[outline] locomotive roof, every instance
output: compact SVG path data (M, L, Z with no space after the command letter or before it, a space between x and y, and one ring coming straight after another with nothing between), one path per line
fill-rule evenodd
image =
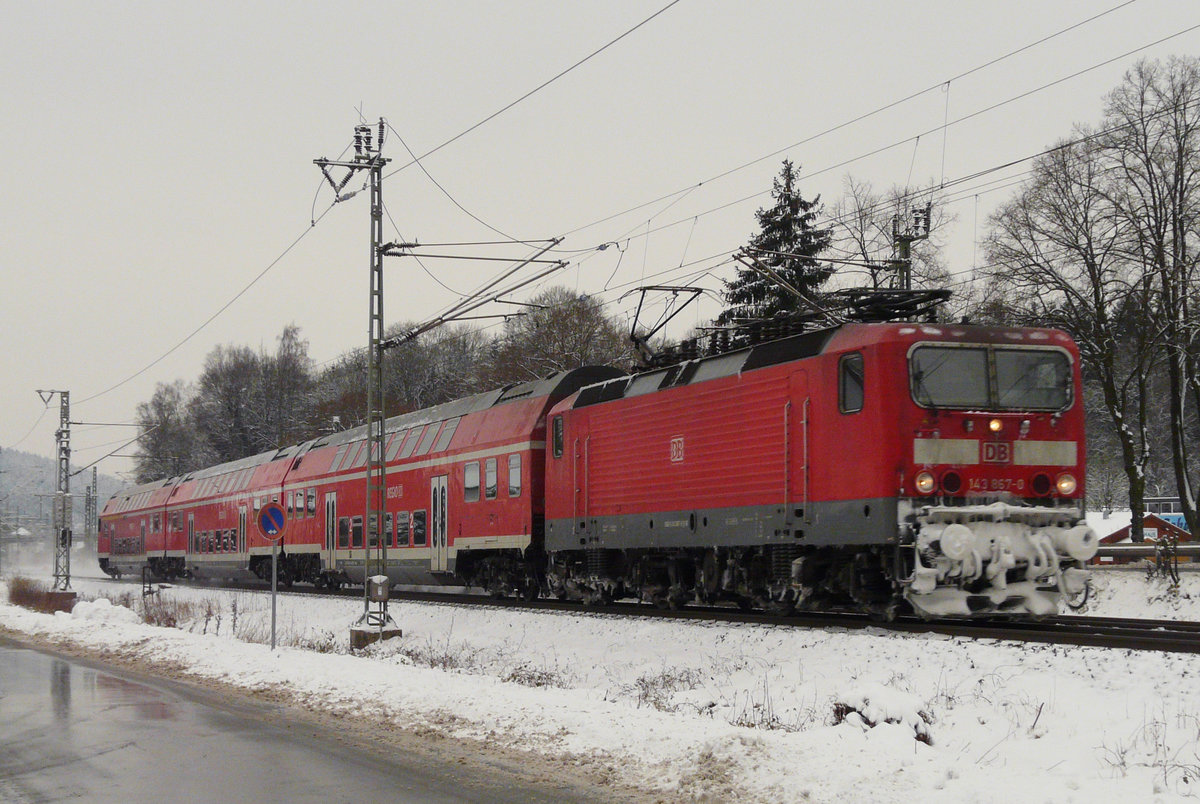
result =
M1065 333L1053 329L1001 327L964 324L930 324L906 322L882 322L878 323L848 323L765 342L716 355L690 360L671 366L616 378L587 387L580 391L572 406L578 408L674 387L687 385L819 355L832 345L836 350L860 348L865 345L884 342L913 342L927 340L1014 344L1068 344L1072 341Z
M665 389L738 374L744 371L756 369L820 354L841 326L800 334L743 348L718 355L690 360L669 367L617 378L584 388L576 398L573 407L578 408L626 397L630 397Z

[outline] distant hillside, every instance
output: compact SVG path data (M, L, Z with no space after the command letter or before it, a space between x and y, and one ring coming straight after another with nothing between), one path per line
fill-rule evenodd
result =
M20 525L36 533L50 527L51 504L48 496L54 493L56 485L56 464L53 459L9 449L0 450L0 528L5 530ZM71 478L70 488L73 496L74 531L83 532L85 508L83 495L91 480L91 469ZM115 477L99 474L97 478L99 492L98 508L102 508L108 497L129 484Z

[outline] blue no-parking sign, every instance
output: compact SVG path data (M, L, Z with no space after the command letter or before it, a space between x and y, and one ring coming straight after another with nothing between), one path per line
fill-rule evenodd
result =
M284 509L278 503L268 503L261 508L257 517L258 527L263 536L272 541L280 539L286 527L286 515Z

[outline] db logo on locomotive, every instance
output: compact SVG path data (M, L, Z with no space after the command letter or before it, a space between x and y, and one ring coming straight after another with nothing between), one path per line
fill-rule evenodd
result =
M982 460L986 463L995 463L1006 464L1011 462L1012 452L1012 448L1011 444L1004 442L983 442L983 455Z
M684 459L684 437L676 437L671 439L670 446L670 458L671 462L682 462Z

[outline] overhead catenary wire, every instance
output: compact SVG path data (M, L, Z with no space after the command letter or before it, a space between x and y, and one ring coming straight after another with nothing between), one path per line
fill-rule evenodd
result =
M669 3L643 20L573 64L505 106L418 157L386 174L384 178L392 176L423 160L474 131L522 102L576 69L646 25L682 1L672 0Z
M334 205L332 204L318 217L273 260L233 296L198 326L167 350L142 368L110 386L102 390L74 402L77 406L105 395L125 385L143 374L165 359L187 343L221 315L256 284L301 242L332 209Z
M170 351L163 355L157 360L147 366L142 370L133 375L132 375L116 385L110 387L98 393L80 400L77 404L82 404L80 403L86 402L97 397L107 393L112 390L114 390L129 381L133 379L137 376L143 373L150 368L151 368L171 353L180 347L194 336L201 329L209 323L211 322L211 318L210 320L205 322L205 324L202 324L200 328L199 328L194 332L174 347ZM1116 10L1124 7L1130 4L1136 0L1129 0L1129 2L1123 3L1108 10L1092 17L1087 20L1078 23L1070 28L1065 29L1058 33L1062 33L1068 30L1070 30L1086 23L1091 20L1112 12ZM1057 33L1048 37L1044 37L1043 39L1029 45L1025 46L1025 47L1013 52L1014 54L1021 51L1033 46L1052 37L1058 35ZM696 221L699 219L700 215L694 215L687 218L684 220L691 220L693 225L693 232L696 225ZM968 74L989 65L981 65L981 66L965 73L960 75L955 77L957 78ZM697 184L684 189L690 190L695 189L701 185ZM213 317L214 318L226 309L224 307L216 313ZM582 252L594 250L592 249L581 249L578 251ZM993 63L1007 57L1007 55L1001 58L989 63ZM229 304L231 304L239 297L234 297L234 299L230 300ZM647 237L651 232L648 227L648 229L646 233ZM439 146L439 148L450 143L448 140L446 144L445 142L442 146ZM505 107L507 108L500 111L502 112L511 107ZM244 293L249 287L248 285L247 288L242 291ZM668 8L675 3L673 3L666 7ZM486 119L480 123L486 122ZM468 132L464 132L464 134L469 132L469 129ZM658 231L657 229L652 231ZM313 222L315 223L316 218ZM518 101L522 99L518 99L517 103ZM767 156L763 158L768 158ZM240 298L241 293L239 293ZM667 9L663 9L664 11ZM257 277L256 279L255 281L257 281ZM250 284L254 284L253 282ZM619 260L618 263L619 266ZM1190 30L1192 29L1187 29ZM1159 40L1162 41L1164 40ZM1116 57L1119 58L1121 57ZM578 62L581 63L583 62ZM553 80L555 79L550 79ZM1067 79L1062 79L1065 80Z
M880 106L811 135L789 145L743 163L696 183L586 224L566 232L564 236L571 235L613 219L618 218L677 195L717 181L816 140L897 107L936 89L985 69L1133 4L1139 0L1126 1L1055 32L930 86Z
M123 386L152 368L180 348L206 327L253 286L302 240L332 208L332 204L321 215L312 217L309 228L304 231L274 260L232 298L194 330L164 353L139 370L116 383L96 393L78 400L75 404L82 404L105 395ZM682 0L672 0L667 5L538 86L420 157L421 160L442 149L507 111L608 49L678 4ZM419 160L415 160L387 174L393 175Z

